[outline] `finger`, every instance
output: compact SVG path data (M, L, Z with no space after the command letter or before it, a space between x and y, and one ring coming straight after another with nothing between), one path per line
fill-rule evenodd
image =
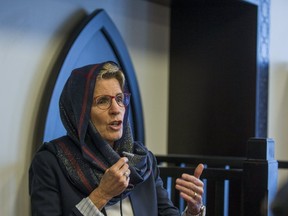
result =
M183 173L181 177L181 178L176 179L176 183L180 185L182 185L188 188L189 188L191 184L192 184L203 187L204 184L203 183L200 179L195 177L195 176L185 173Z
M181 192L185 193L186 194L187 194L192 197L193 196L195 196L195 192L197 196L198 195L202 196L203 192L203 188L202 186L198 186L194 184L189 183L185 184L181 184L181 181L179 185L178 182L175 186L175 188Z
M199 164L196 168L194 172L194 176L199 179L204 169L204 165L203 164Z
M195 204L200 203L202 202L202 198L201 195L198 194L194 195L194 194L192 195L181 192L180 191L180 195L185 201L194 203Z
M113 166L116 170L118 170L122 168L123 166L123 165L127 164L128 160L128 158L127 157L123 157L119 159Z
M125 175L126 179L127 181L130 177L130 170L129 169L125 171L123 175L124 177Z
M125 171L125 175L126 175L130 176L131 172L129 168Z

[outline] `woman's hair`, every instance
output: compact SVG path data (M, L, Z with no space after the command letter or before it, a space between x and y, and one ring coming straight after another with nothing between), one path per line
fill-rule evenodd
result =
M113 78L117 79L119 83L122 90L123 91L124 91L125 79L124 73L122 71L119 66L115 63L111 61L106 63L102 66L102 68L99 73L97 77L97 80L105 79L109 79Z

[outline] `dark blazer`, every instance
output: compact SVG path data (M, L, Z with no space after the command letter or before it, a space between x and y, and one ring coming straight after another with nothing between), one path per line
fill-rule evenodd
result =
M43 216L57 216L61 215L65 216L72 215L82 215L75 206L85 197L78 189L74 187L61 170L56 157L50 152L46 150L37 152L32 162L29 172L29 191L31 198L32 215ZM167 191L163 187L163 183L159 176L159 172L155 157L154 157L153 166L154 168L152 174L145 182L135 188L130 195L130 199L133 211L135 216L155 216L159 215L172 216L180 215L179 210L173 206L172 202L169 200Z

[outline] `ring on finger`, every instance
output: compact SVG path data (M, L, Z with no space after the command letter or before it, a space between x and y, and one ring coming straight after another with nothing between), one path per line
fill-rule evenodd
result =
M126 178L127 179L128 179L130 175L128 171L125 171L127 172L123 172L125 173L123 174Z
M193 198L196 198L197 194L198 196L197 192L194 191Z

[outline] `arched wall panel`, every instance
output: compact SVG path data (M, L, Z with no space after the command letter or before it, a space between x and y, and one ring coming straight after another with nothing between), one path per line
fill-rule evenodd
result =
M141 100L139 89L133 66L125 44L121 36L113 22L104 10L96 10L77 26L64 47L51 73L50 85L54 84L54 88L50 86L51 95L49 95L50 101L48 107L46 107L47 113L45 124L43 139L45 142L63 135L66 133L60 119L59 109L58 104L60 95L64 85L72 70L85 65L111 60L116 62L120 65L124 72L128 83L128 89L132 94L130 109L130 119L132 126L135 139L144 142L144 125ZM47 94L43 97L47 98Z

